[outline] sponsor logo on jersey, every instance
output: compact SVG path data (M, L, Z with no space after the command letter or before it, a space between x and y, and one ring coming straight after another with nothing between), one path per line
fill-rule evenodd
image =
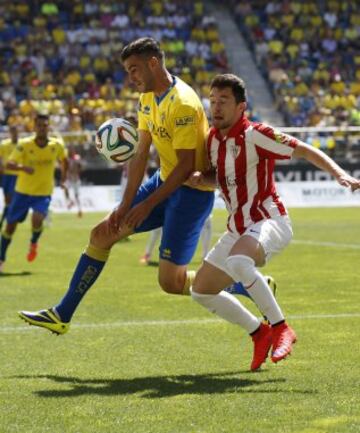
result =
M230 176L226 176L226 182L229 187L231 186L235 186L237 185L236 178L234 175L228 175Z
M164 138L171 139L170 135L164 126L156 126L153 122L149 121L148 123L148 127L151 134L157 136L161 138Z
M233 156L234 159L235 157L235 159L239 156L241 151L241 147L234 144L233 144L231 145L230 146L230 151Z
M186 116L182 117L177 117L175 120L176 127L177 126L183 126L193 124L195 123L194 118L193 116Z

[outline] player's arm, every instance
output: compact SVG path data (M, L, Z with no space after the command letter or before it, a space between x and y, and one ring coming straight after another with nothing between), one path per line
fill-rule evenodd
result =
M34 172L34 168L15 161L10 159L10 160L7 161L6 168L15 171L22 171L28 174L33 174Z
M165 199L173 192L185 182L193 171L195 167L195 150L191 149L192 150L176 150L176 153L178 161L177 164L170 174L160 187L152 194L148 197L147 201L152 208L154 207Z
M357 179L351 176L347 173L333 160L322 151L307 144L300 141L293 152L293 157L298 158L303 158L322 170L327 172L334 176L339 184L345 187L350 187L352 191L360 188L360 180Z
M130 226L135 227L141 224L155 206L164 200L173 192L185 182L193 171L195 167L195 149L187 150L176 150L177 160L177 164L167 178L160 187L145 200L132 208L125 218L125 223Z
M216 168L212 167L211 162L209 156L208 149L209 131L205 138L204 143L205 155L205 159L204 163L205 167L202 171L194 171L190 176L188 180L191 186L195 188L200 186L204 186L213 188L217 188L216 173Z
M192 187L205 186L215 188L217 187L216 176L216 170L212 168L204 172L196 171L192 173L191 174L188 180Z
M147 165L149 156L149 152L152 141L152 138L150 132L143 130L139 130L139 142L138 149L136 153L133 158L129 161L128 166L128 178L123 197L121 204L124 208L130 209L132 202L143 179Z
M60 187L63 189L66 200L69 201L70 199L70 195L68 187L66 181L68 175L69 161L67 157L60 161Z
M9 156L6 163L5 168L15 171L22 171L28 174L33 174L34 172L34 168L30 166L28 166L24 164L24 147L20 144L18 144Z
M109 222L110 226L113 231L118 231L124 216L129 210L144 176L147 165L152 138L151 134L149 131L138 129L139 139L138 148L136 153L128 164L128 177L127 182L121 203L117 207L112 213L109 218Z
M65 185L68 173L69 162L67 156L60 161L60 186L65 189Z

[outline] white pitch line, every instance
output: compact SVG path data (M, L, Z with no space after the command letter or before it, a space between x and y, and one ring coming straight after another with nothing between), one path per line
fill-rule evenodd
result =
M360 249L360 244L351 244L332 242L321 241L301 240L292 240L291 243L318 246L333 247L338 248L359 249Z
M86 329L107 328L111 329L124 327L155 326L166 326L189 325L202 325L226 323L224 320L214 318L216 319L197 319L175 320L164 320L142 321L126 321L103 323L93 323L75 324L71 326L71 329ZM338 314L321 314L299 315L286 316L290 320L313 320L332 319L355 318L360 318L360 313L342 313ZM28 326L17 326L9 327L5 326L0 328L0 333L8 333L27 332L35 329L37 327Z

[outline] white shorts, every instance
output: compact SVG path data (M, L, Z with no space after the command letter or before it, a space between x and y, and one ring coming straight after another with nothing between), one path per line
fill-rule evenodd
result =
M246 235L251 236L257 240L262 246L265 252L265 261L268 262L272 256L280 252L288 245L292 238L293 234L290 218L287 216L281 216L270 219L263 220L248 227L245 232L241 235L237 233L225 232L222 236L210 251L205 258L205 261L222 270L228 274L225 263L233 246L242 236Z

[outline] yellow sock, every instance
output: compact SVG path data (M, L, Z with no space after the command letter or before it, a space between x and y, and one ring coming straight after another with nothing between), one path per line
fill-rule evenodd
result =
M109 256L110 252L110 250L102 249L89 244L85 250L85 254L94 259L100 261L106 262Z
M182 292L183 295L190 295L190 288L192 285L195 278L196 272L197 271L187 271L186 273L186 277L184 285Z

